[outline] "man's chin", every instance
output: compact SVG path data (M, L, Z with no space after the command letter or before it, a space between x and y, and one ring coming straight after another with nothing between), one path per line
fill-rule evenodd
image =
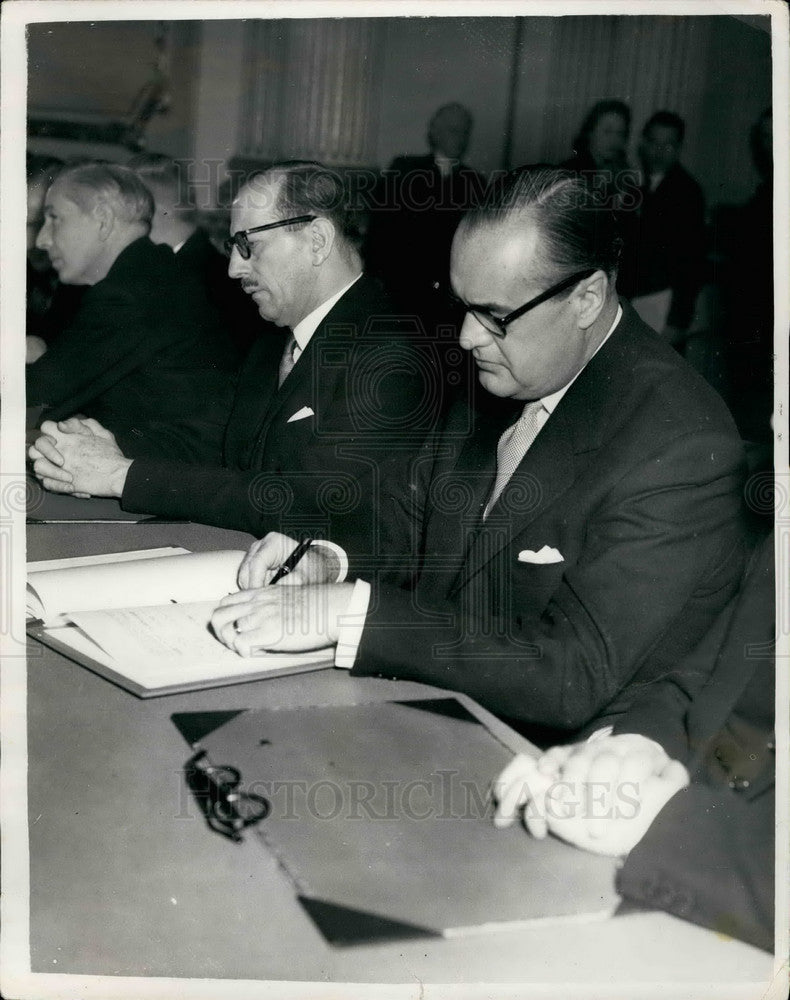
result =
M502 377L501 373L493 371L478 368L478 379L481 386L487 391L495 396L506 397L512 395L513 387L510 381Z

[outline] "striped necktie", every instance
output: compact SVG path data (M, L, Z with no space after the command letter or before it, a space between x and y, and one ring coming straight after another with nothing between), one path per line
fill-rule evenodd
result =
M278 374L278 388L280 388L292 370L295 364L294 352L297 346L297 342L292 332L285 346L280 362Z
M539 418L544 409L542 402L538 400L526 404L518 421L506 429L500 437L497 448L497 471L494 485L484 511L483 518L487 518L489 514L540 431L542 425Z

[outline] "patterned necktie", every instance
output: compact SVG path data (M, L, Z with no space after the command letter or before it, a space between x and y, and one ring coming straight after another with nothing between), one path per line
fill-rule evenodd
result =
M297 346L297 342L292 332L285 346L280 362L278 374L278 388L282 386L284 382L292 370L295 364L294 352Z
M538 400L526 404L518 421L506 429L500 437L497 448L497 471L494 485L482 517L486 519L541 429L539 418L544 408L542 402Z

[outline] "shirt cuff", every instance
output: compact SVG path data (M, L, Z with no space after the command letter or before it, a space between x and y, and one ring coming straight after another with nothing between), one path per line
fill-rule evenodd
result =
M612 725L607 725L600 728L595 731L587 738L586 742L592 742L611 736L614 728Z
M606 725L594 731L586 740L586 742L595 742L612 736L614 732L614 725ZM617 735L628 735L626 734L638 735L660 751L666 753L663 746L655 740L642 734L629 730L625 730Z
M347 577L349 567L349 563L347 555L344 549L335 543L324 539L313 539L312 544L313 547L322 546L334 552L339 561L340 567L336 579L331 582L340 583L345 581Z
M369 583L358 579L355 583L350 600L344 613L338 620L338 639L335 657L335 667L350 670L354 665L363 632L370 599L371 589Z

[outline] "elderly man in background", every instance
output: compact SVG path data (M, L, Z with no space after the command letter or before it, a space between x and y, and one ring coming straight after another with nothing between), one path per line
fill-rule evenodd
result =
M169 247L155 246L148 237L154 208L151 195L133 171L121 166L96 163L63 168L46 193L43 224L35 245L46 252L62 284L88 286L72 319L43 356L26 367L27 405L45 405L47 418L56 422L80 413L108 428L129 456L218 457L231 399L232 355L222 343L200 287L181 273Z
M369 231L366 250L371 269L380 276L388 290L400 305L417 311L429 341L441 343L442 365L462 376L465 383L472 380L469 366L463 363L453 339L437 337L442 328L459 327L463 317L450 294L449 275L450 250L454 234L464 212L478 204L485 192L486 179L464 162L473 127L472 115L463 105L453 102L439 108L429 121L427 139L430 150L429 154L398 156L381 175L372 196Z
M388 552L407 552L401 567L385 566L386 574L351 566L358 582L284 588L262 586L296 543L275 535L254 545L239 578L248 589L224 600L212 619L217 635L233 649L308 648L336 642L339 666L353 666L354 673L411 679L463 691L517 725L536 743L566 739L607 707L612 715L625 709L643 686L667 674L698 641L738 586L744 561L740 515L743 456L735 426L718 396L615 295L618 248L614 216L597 206L583 178L564 171L544 168L514 172L483 207L464 218L452 246L453 289L468 309L459 344L473 356L486 402L473 413L461 405L450 412L438 447L418 461L408 482L392 481L381 508ZM309 555L293 582L333 579L317 554Z
M60 429L48 424L30 454L44 486L56 491L120 497L123 508L263 534L271 530L303 530L314 535L330 535L356 551L371 553L377 536L378 470L384 458L416 449L431 426L441 390L436 375L408 339L409 324L404 324L376 281L363 275L356 229L340 176L317 163L295 161L277 165L246 183L232 204L229 271L255 303L261 317L281 330L264 329L242 367L225 439L224 464L187 464L127 457L115 443L82 424Z

